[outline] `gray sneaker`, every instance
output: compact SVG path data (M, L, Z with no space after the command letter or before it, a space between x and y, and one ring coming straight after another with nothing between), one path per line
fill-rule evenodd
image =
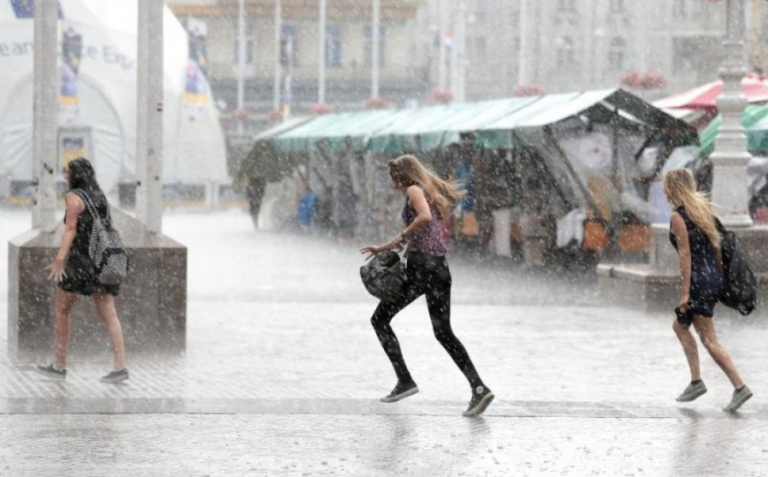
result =
M707 392L707 389L702 380L697 383L695 384L692 383L687 386L681 395L676 398L676 401L681 402L688 402L692 401L696 399Z
M381 398L380 401L386 403L394 403L413 395L419 392L417 385L413 382L407 383L402 383L398 381L394 389L386 396Z
M103 383L117 383L122 382L129 379L129 374L127 368L124 369L112 371L105 376L99 380Z
M753 396L753 394L749 388L745 385L739 390L734 391L732 399L730 403L723 408L723 411L728 412L734 412L738 410L743 404Z
M484 386L478 386L473 390L471 399L467 410L463 414L464 417L476 417L483 413L491 403L495 397L491 390Z
M46 376L51 379L58 380L65 380L67 372L66 369L62 369L56 368L54 364L50 364L48 365L36 365L34 369L38 372Z

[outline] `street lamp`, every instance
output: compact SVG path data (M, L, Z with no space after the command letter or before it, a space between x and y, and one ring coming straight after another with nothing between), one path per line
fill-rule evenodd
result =
M733 227L750 227L753 223L748 211L748 200L746 167L751 158L747 148L747 140L741 121L747 102L742 93L742 80L746 72L743 55L744 0L726 0L726 34L723 42L724 58L719 74L723 84L722 94L717 100L717 106L723 122L716 140L715 150L710 157L713 167L712 203L716 206L724 224Z

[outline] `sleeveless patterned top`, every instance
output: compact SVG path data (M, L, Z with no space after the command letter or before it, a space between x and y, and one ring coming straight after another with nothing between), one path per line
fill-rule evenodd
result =
M448 250L449 236L450 232L446 224L441 218L438 211L434 205L429 204L432 220L427 224L408 237L408 244L406 253L413 251L421 252L435 256L445 256ZM402 210L402 217L407 227L413 222L418 215L408 199L406 199L406 203Z

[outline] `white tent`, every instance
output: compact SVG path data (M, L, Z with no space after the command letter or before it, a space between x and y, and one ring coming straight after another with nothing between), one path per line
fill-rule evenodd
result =
M138 2L122 0L60 0L59 38L63 32L74 31L83 38L76 83L77 105L73 107L62 101L60 119L61 135L80 134L86 138L82 149L94 164L101 184L106 192L115 194L118 184L133 182L135 178L137 31ZM227 181L225 144L217 113L208 90L207 102L195 104L196 112L194 120L184 113L183 99L188 63L188 45L186 32L171 12L166 8L164 18L164 182L202 183ZM33 20L24 9L27 2L6 2L0 2L0 176L10 175L13 180L32 180L33 56Z

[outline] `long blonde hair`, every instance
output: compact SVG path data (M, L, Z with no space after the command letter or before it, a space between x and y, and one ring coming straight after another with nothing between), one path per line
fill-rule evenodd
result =
M396 185L404 186L417 185L423 189L427 197L427 201L437 209L441 220L447 219L458 200L467 193L459 190L455 181L447 181L442 179L426 167L414 155L403 155L389 162L389 169L390 177Z
M664 182L669 201L676 207L683 206L688 216L693 222L705 235L715 247L719 247L721 238L715 224L715 220L708 197L704 194L696 190L695 180L691 172L686 169L675 169L666 173Z

